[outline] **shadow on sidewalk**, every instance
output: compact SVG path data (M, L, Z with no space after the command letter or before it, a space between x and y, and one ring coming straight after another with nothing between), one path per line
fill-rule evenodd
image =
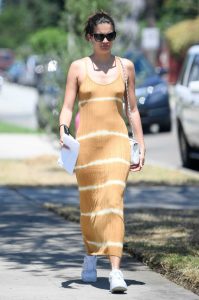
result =
M6 187L0 189L1 206L0 215L0 256L7 265L8 269L21 269L27 272L32 272L38 276L42 276L45 271L52 271L64 269L70 269L79 268L78 273L79 275L82 266L83 258L85 252L82 239L80 227L78 224L66 221L43 208L41 203L25 197L14 190ZM128 255L125 254L122 259L121 267L127 270L135 271L141 264ZM98 260L98 268L110 270L110 264L107 258L101 256ZM105 280L102 276L99 281L99 287L106 288ZM63 287L68 287L70 280L63 283ZM132 279L131 284L136 284ZM34 189L31 189L32 193L34 193ZM62 275L58 277L64 277Z
M68 280L64 282L62 282L62 287L65 288L69 289L73 288L72 284L83 285L91 285L99 289L109 290L110 286L108 281L107 278L108 277L98 277L96 282L92 283L85 283L83 282L79 279ZM134 280L125 279L127 286L134 285L143 285L146 283L138 281Z
M51 270L69 267L78 267L82 260L83 245L80 239L80 229L76 224L63 222L63 219L58 217L44 209L41 204L36 203L23 198L13 190L8 189L4 194L1 192L0 230L0 255L4 260L4 261L16 263L16 268L31 268L31 271L39 273L44 269L50 268ZM38 265L42 266L42 270L38 269Z

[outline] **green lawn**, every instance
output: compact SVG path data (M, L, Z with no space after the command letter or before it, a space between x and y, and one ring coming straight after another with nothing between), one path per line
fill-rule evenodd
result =
M125 215L126 233L124 249L129 252L134 256L143 261L152 268L163 274L180 285L182 285L196 293L199 294L199 210L183 209L176 209L144 208L142 209L125 209Z
M13 124L8 123L4 122L1 121L0 124L0 133L21 133L19 134L24 133L42 133L43 131L39 129L31 129L24 127Z

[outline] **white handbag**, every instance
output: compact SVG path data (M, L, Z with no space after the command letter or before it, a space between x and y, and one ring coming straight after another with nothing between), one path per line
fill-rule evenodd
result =
M126 92L127 104L128 109L128 113L127 118L128 116L130 126L131 128L132 133L132 137L129 138L131 149L131 162L130 160L131 165L138 165L140 160L140 148L138 143L134 136L133 129L133 125L130 106L129 99L128 82L126 73L125 68L123 64L121 59L119 57L120 62L122 66L124 76Z

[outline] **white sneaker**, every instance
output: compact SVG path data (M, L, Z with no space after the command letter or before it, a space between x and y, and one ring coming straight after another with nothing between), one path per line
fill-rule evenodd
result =
M110 289L111 293L118 292L123 292L127 290L127 285L123 278L123 274L122 274L121 270L117 269L113 269L110 273L109 275Z
M97 260L97 256L93 255L85 255L84 259L83 266L81 274L81 277L82 281L87 282L96 282L97 278L96 264Z

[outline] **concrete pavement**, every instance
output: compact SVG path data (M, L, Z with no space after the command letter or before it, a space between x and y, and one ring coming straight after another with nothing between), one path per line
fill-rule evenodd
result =
M124 204L126 208L154 208L177 209L199 209L199 197L198 199L199 188L196 186L176 186L172 187L168 186L146 186L138 187L127 184L127 188L125 189L124 200ZM77 186L71 186L67 185L67 187L57 187L55 186L50 188L48 187L17 187L16 192L30 201L38 202L40 205L45 202L57 203L67 205L79 205L79 194Z
M38 94L36 89L31 87L25 86L20 85L8 82L5 79L2 89L0 93L0 117L1 121L3 121L33 129L37 128L37 120L35 112L38 99Z
M42 134L11 134L2 133L0 136L0 159L23 159L36 157L42 155L57 155L58 158L59 150L59 143L58 139L55 139L52 135Z
M108 277L109 273L109 264L108 260L101 256L98 259L98 282L87 285L80 280L81 267L84 254L84 249L79 225L65 220L44 209L41 201L33 201L24 194L19 193L14 189L1 186L0 193L1 204L0 229L0 281L1 285L0 292L0 300L43 300L68 299L72 300L107 299L110 297L119 299L152 300L197 300L199 297L191 292L171 282L159 274L150 270L147 266L135 260L130 256L125 254L123 258L121 268L123 271L128 287L128 292L125 294L110 294L109 289Z

